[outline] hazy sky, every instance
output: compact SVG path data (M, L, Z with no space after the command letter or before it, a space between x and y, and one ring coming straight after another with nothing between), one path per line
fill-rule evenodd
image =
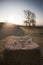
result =
M0 0L0 21L5 21L3 20L12 21L15 23L20 24L24 23L21 21L24 21L25 17L24 19L24 14L23 10L27 9L35 13L36 15L36 22L37 20L36 24L39 25L43 25L43 0Z

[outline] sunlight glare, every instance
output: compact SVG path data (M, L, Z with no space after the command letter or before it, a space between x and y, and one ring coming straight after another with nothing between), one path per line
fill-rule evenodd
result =
M16 12L12 15L11 15L7 18L7 22L10 23L15 24L19 24L19 25L23 24L24 16L23 12L19 11L17 12Z

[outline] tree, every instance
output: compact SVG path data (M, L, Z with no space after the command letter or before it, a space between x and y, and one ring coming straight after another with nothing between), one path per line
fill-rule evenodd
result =
M25 15L27 20L24 22L27 24L30 26L30 21L31 15L31 11L27 10L24 10ZM27 22L28 22L29 23L27 23Z
M24 22L26 26L27 27L29 23L26 19Z
M35 26L36 21L33 19L29 22L33 25L31 26Z
M28 10L24 10L25 15L27 20L23 23L26 23L27 24L27 21L30 27L32 23L32 26L36 25L35 24L35 17L36 19L35 13L32 13L32 12ZM27 26L28 25L26 25L26 26Z
M35 26L36 20L35 22L36 15L35 17L35 13L32 13L31 19L30 20L30 24L31 22L32 26Z

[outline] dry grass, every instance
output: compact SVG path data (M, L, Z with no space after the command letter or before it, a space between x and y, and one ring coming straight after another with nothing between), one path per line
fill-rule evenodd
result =
M38 43L39 44L41 49L41 54L43 58L43 29L39 28L23 28L23 29L27 35L32 37L34 41Z
M22 27L22 28L25 32L25 34L33 38L33 40L39 44L41 49L41 55L43 58L43 29L37 28L26 28ZM0 40L0 54L3 54L4 46L6 41L3 39L4 40Z

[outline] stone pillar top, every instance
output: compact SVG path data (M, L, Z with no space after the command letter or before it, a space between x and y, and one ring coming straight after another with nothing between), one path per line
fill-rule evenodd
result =
M5 47L6 49L15 50L24 49L22 50L29 49L34 49L39 47L39 45L33 41L31 37L27 36L9 36L7 39L7 43L6 41Z

